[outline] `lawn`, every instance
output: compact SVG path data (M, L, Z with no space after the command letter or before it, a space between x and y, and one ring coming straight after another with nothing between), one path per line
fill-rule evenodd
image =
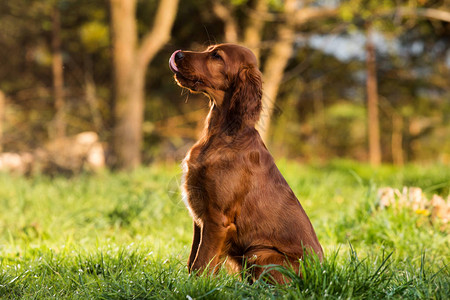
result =
M437 219L433 221L426 211L395 207L381 209L378 204L377 188L388 186L400 189L404 186L420 187L429 200L434 194L447 198L450 188L450 168L440 165L421 166L409 165L403 168L384 166L374 169L366 165L345 161L338 161L323 165L304 165L291 161L279 161L278 165L309 215L327 256L323 264L312 261L303 262L303 279L288 270L281 270L293 280L285 286L272 286L261 280L251 285L236 275L229 275L223 270L216 276L188 276L186 265L192 231L192 223L179 194L180 168L175 164L157 164L128 173L104 173L93 175L82 175L72 178L38 176L29 178L0 174L0 297L7 299L44 299L48 298L91 299L228 299L245 298L260 299L337 298L374 299L386 298L417 299L447 299L450 294L450 265L448 229Z

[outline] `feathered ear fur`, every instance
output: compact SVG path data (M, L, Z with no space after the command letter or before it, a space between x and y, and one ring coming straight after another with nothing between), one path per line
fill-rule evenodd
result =
M244 124L254 126L258 120L260 115L262 105L261 101L262 97L262 83L261 74L257 67L251 67L245 66L241 68L232 85L231 97L228 110L227 119L227 126L229 131L236 131Z

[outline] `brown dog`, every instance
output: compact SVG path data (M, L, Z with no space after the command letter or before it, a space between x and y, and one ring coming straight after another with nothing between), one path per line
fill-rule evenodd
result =
M179 85L195 93L205 93L210 99L210 111L206 121L204 135L189 151L184 161L184 200L194 220L194 238L188 264L189 271L213 271L225 257L235 270L241 270L244 264L251 267L253 278L258 278L264 270L261 266L270 264L292 266L298 271L299 261L307 253L314 253L322 260L323 251L310 221L293 192L277 168L271 155L265 146L255 126L261 111L262 85L261 74L257 67L257 61L253 53L247 48L231 44L222 44L209 47L205 52L175 51L170 58L169 65ZM283 275L272 270L271 274L276 282L284 282Z

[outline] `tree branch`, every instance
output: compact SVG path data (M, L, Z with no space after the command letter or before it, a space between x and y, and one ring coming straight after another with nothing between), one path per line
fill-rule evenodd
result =
M440 9L432 8L419 8L399 7L378 13L374 13L374 16L381 17L387 16L393 14L397 14L403 17L409 17L414 16L437 20L450 23L450 12L441 8ZM305 7L296 11L292 17L295 25L300 26L306 23L314 20L333 17L337 16L339 11L337 8L315 7ZM278 21L285 16L280 16L275 14L267 13L265 17L267 21Z
M219 1L214 1L213 4L213 11L216 16L221 20L223 21L225 28L224 32L226 41L232 43L237 43L238 41L238 34L237 23L231 11L232 9L228 7Z
M160 0L158 8L155 17L152 29L150 32L145 35L139 48L137 52L137 60L138 66L147 66L148 64L157 52L170 38L171 30L175 19L178 6L178 0Z
M338 9L334 9L324 7L320 8L316 7L306 7L301 9L300 9L295 12L293 21L296 26L299 26L311 21L318 19L326 18L330 17L334 17L338 15Z
M394 13L396 13L403 17L404 16L417 16L432 19L450 23L450 11L447 11L443 9L425 8L418 8L400 7L395 10Z

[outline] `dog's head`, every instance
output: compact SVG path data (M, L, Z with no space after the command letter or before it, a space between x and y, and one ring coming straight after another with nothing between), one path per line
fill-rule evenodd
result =
M262 82L261 81L261 74L257 66L257 60L252 51L242 46L231 44L220 44L208 47L205 51L201 52L187 51L178 50L173 53L169 61L170 68L175 74L175 79L179 85L188 89L193 92L201 92L206 94L212 98L219 106L223 103L217 103L222 99L221 94L228 92L233 92L237 91L241 93L240 97L251 97L255 96L260 98Z

